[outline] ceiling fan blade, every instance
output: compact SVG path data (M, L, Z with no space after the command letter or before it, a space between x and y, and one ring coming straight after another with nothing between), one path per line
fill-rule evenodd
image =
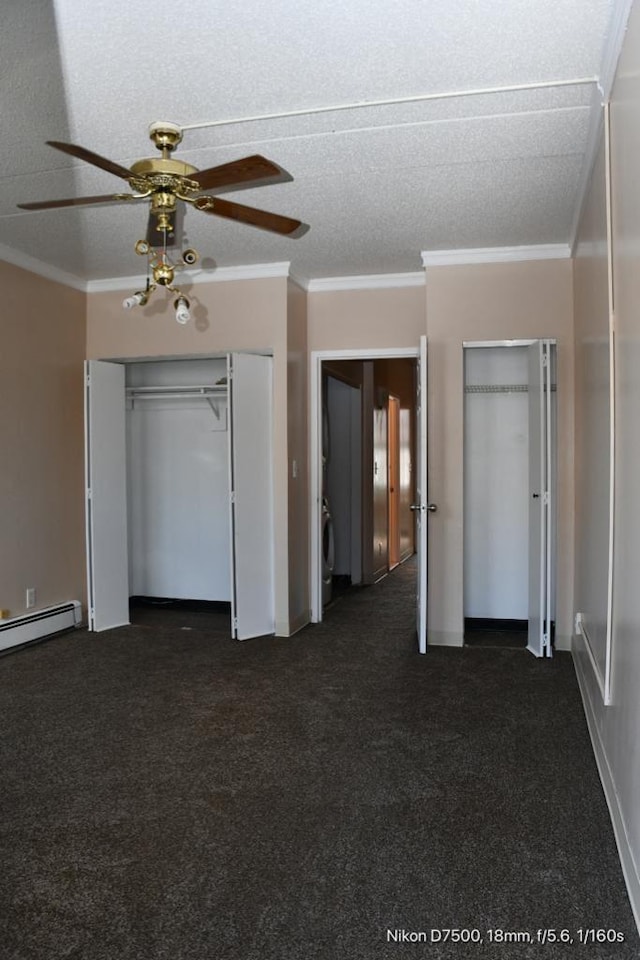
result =
M287 172L271 161L259 155L255 155L189 174L189 179L196 181L203 190L210 190L226 188L231 188L236 185L249 185L256 186L263 185L255 181L264 181L268 183L285 182L294 179Z
M36 202L17 204L20 209L31 210L41 210L59 208L63 207L78 206L111 202L120 202L130 198L122 195L101 195L85 197L72 198L50 201ZM136 199L132 195L131 199Z
M132 172L126 168L95 153L83 147L57 141L46 141L47 144L69 155L87 162L96 166L123 179L127 180L132 176Z
M195 199L194 204L199 210L250 225L279 234L291 236L300 236L308 230L308 226L298 220L218 198L204 196Z

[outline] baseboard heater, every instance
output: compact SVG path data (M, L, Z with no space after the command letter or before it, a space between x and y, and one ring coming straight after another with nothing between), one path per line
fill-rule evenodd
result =
M80 625L82 618L82 609L79 601L70 601L18 617L9 619L0 623L0 651L44 638Z

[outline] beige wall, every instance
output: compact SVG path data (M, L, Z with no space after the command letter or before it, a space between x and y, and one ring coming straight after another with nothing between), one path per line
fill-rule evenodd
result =
M629 881L637 921L640 925L640 593L637 572L640 568L640 446L638 439L640 404L640 196L637 174L640 164L640 6L636 3L633 8L611 104L613 242L614 258L613 280L616 321L615 363L616 367L616 432L615 529L612 691L613 704L601 718L601 727L634 869L629 865Z
M640 162L640 5L633 6L611 99L611 177L613 273L615 308L615 496L611 686L611 705L605 706L581 637L573 639L576 665L603 784L608 801L631 902L640 928L640 591L637 579L640 568L640 447L638 440L640 406L640 193L636 180ZM602 263L598 260L585 265L581 282L586 294L577 324L588 331L592 312L584 307L589 290L602 289ZM576 523L586 541L598 550L596 519L581 495ZM582 462L582 470L599 469L593 458ZM582 228L585 233L590 229L588 207ZM591 430L591 421L583 423L582 434ZM602 205L601 198L592 197L592 204ZM578 488L584 488L584 479L578 479Z
M291 281L288 287L288 427L289 495L288 537L289 551L289 625L291 633L308 623L310 618L309 579L309 547L308 436L307 432L308 414L307 299L307 293Z
M87 299L87 358L94 359L191 355L223 353L233 350L266 350L286 346L285 316L286 318L286 278L268 278L257 280L231 281L194 285L189 291L193 320L185 326L176 322L171 304L173 297L160 291L155 294L147 307L124 311L122 304L126 291L90 294Z
M429 600L430 639L434 643L462 643L463 627L463 340L554 337L558 342L558 477L558 643L569 646L573 619L573 340L571 263L567 260L428 268L425 287L313 292L309 296L309 350L359 350L417 346L421 334L427 333L429 354L429 498L438 504L438 513L430 517Z
M463 341L504 339L555 338L558 343L558 543L557 642L568 647L572 630L573 572L573 360L572 265L568 259L511 263L432 267L426 271L426 306L429 359L429 499L437 504L438 512L429 519L429 629L432 642L461 644L463 633Z
M87 356L91 359L118 359L138 357L172 357L219 354L231 351L271 351L274 358L274 434L275 608L277 633L287 633L289 621L288 548L288 460L287 429L288 407L287 278L218 282L195 285L188 292L193 320L184 327L175 321L170 298L157 293L144 310L125 311L122 307L123 292L89 294L87 306Z
M308 321L309 325L308 346L309 351L417 347L420 335L425 334L425 314L424 287L382 288L381 289L311 292L308 298Z
M85 347L85 295L0 261L0 281L4 302L0 317L0 422L2 530L0 537L0 607L9 609L11 618L25 613L25 588L36 587L36 609L71 600L85 600L83 461L83 362Z

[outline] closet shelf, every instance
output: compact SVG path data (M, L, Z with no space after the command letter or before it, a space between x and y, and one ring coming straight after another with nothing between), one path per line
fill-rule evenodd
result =
M491 385L466 385L464 389L464 393L477 393L481 394L496 393L528 392L528 384L517 384Z

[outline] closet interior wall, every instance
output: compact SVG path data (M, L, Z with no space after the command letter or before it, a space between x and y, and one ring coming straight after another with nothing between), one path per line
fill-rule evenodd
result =
M227 365L226 357L129 363L126 368L127 406L127 452L129 588L130 596L218 601L231 600L231 571L230 548Z
M526 347L469 347L464 350L465 374L464 493L464 618L527 621L529 614L528 579L529 437L528 364Z

